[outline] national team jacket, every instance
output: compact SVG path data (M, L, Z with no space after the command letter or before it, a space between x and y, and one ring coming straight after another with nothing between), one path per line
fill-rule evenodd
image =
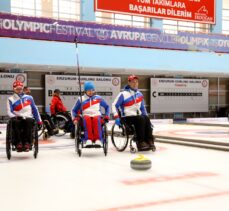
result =
M60 97L56 95L54 95L51 101L50 107L50 111L52 115L54 115L58 112L66 112L67 110L62 101Z
M81 102L81 98L79 97L71 111L71 115L73 120L77 117L78 114L81 114L81 107L83 115L88 116L94 117L95 116L102 116L101 107L103 107L105 111L105 116L109 116L110 111L109 106L102 97L98 95L94 95L91 97L90 97L85 94L85 95L82 96L82 105Z
M23 94L18 94L14 93L11 97L8 98L7 103L7 113L10 118L17 117L15 116L34 118L37 122L41 122L41 118L37 108L35 104L32 96Z
M120 92L112 104L112 111L115 118L119 118L121 113L121 117L130 116L143 115L147 115L147 111L146 111L144 102L143 95L140 91L131 89L128 84L124 89L124 91Z

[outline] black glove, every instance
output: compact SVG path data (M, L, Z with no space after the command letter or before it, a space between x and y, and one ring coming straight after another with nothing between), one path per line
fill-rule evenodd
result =
M104 122L108 123L110 118L108 117L110 116L104 116L103 118Z

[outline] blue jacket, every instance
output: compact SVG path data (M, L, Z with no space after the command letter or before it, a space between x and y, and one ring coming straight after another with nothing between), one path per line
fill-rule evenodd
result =
M144 99L143 94L138 90L132 90L128 84L126 87L125 85L124 91L120 92L119 94L114 101L112 105L112 111L114 115L115 118L120 117L118 111L122 112L121 113L121 117L130 116L143 115L147 115L147 112L145 108Z
M12 118L16 116L27 117L31 118L35 118L37 122L41 122L41 118L37 108L35 104L32 96L23 94L18 94L14 93L13 95L8 98L7 103L7 113L10 118Z
M110 111L109 106L102 97L98 95L94 95L91 97L90 97L85 94L85 95L82 96L82 105L81 102L81 98L79 97L71 111L71 115L73 120L78 114L81 114L81 106L82 108L83 115L92 116L90 117L97 116L102 116L101 107L103 107L105 111L105 116L109 116Z

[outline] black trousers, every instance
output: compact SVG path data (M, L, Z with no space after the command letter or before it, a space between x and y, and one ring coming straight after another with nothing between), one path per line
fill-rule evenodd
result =
M53 129L54 131L55 127L54 123L51 118L48 114L44 113L45 114L40 114L41 116L42 121L47 129L48 130L48 134L51 135L53 134Z
M30 118L22 119L24 118L20 118L14 119L13 117L12 122L12 127L13 131L12 131L14 135L14 144L17 145L18 143L22 143L23 144L27 143L31 144L32 140L32 132L34 125L34 119Z
M150 141L154 142L154 141L152 133L152 129L150 120L148 116L144 116L140 115L139 116L135 116L125 117L122 118L127 125L134 125L137 137L137 141L140 142L144 142L142 141L148 142Z

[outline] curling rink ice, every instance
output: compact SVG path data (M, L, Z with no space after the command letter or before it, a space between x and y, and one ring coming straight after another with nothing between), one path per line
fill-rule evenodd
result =
M5 125L0 125L0 168L0 211L102 211L129 210L178 211L191 211L196 210L219 211L229 211L229 151L224 151L156 142L157 152L143 152L143 154L152 161L152 168L146 171L138 171L130 169L130 161L137 157L137 153L131 154L128 147L124 152L117 152L113 146L109 136L109 147L108 154L105 158L102 149L83 149L81 158L75 153L74 140L69 138L69 133L62 137L51 137L46 141L40 140L38 159L34 159L32 152L26 153L12 152L12 158L8 162L5 151ZM198 140L218 141L229 144L229 123L227 127L201 125L165 124L154 124L154 134L160 136L186 137Z

